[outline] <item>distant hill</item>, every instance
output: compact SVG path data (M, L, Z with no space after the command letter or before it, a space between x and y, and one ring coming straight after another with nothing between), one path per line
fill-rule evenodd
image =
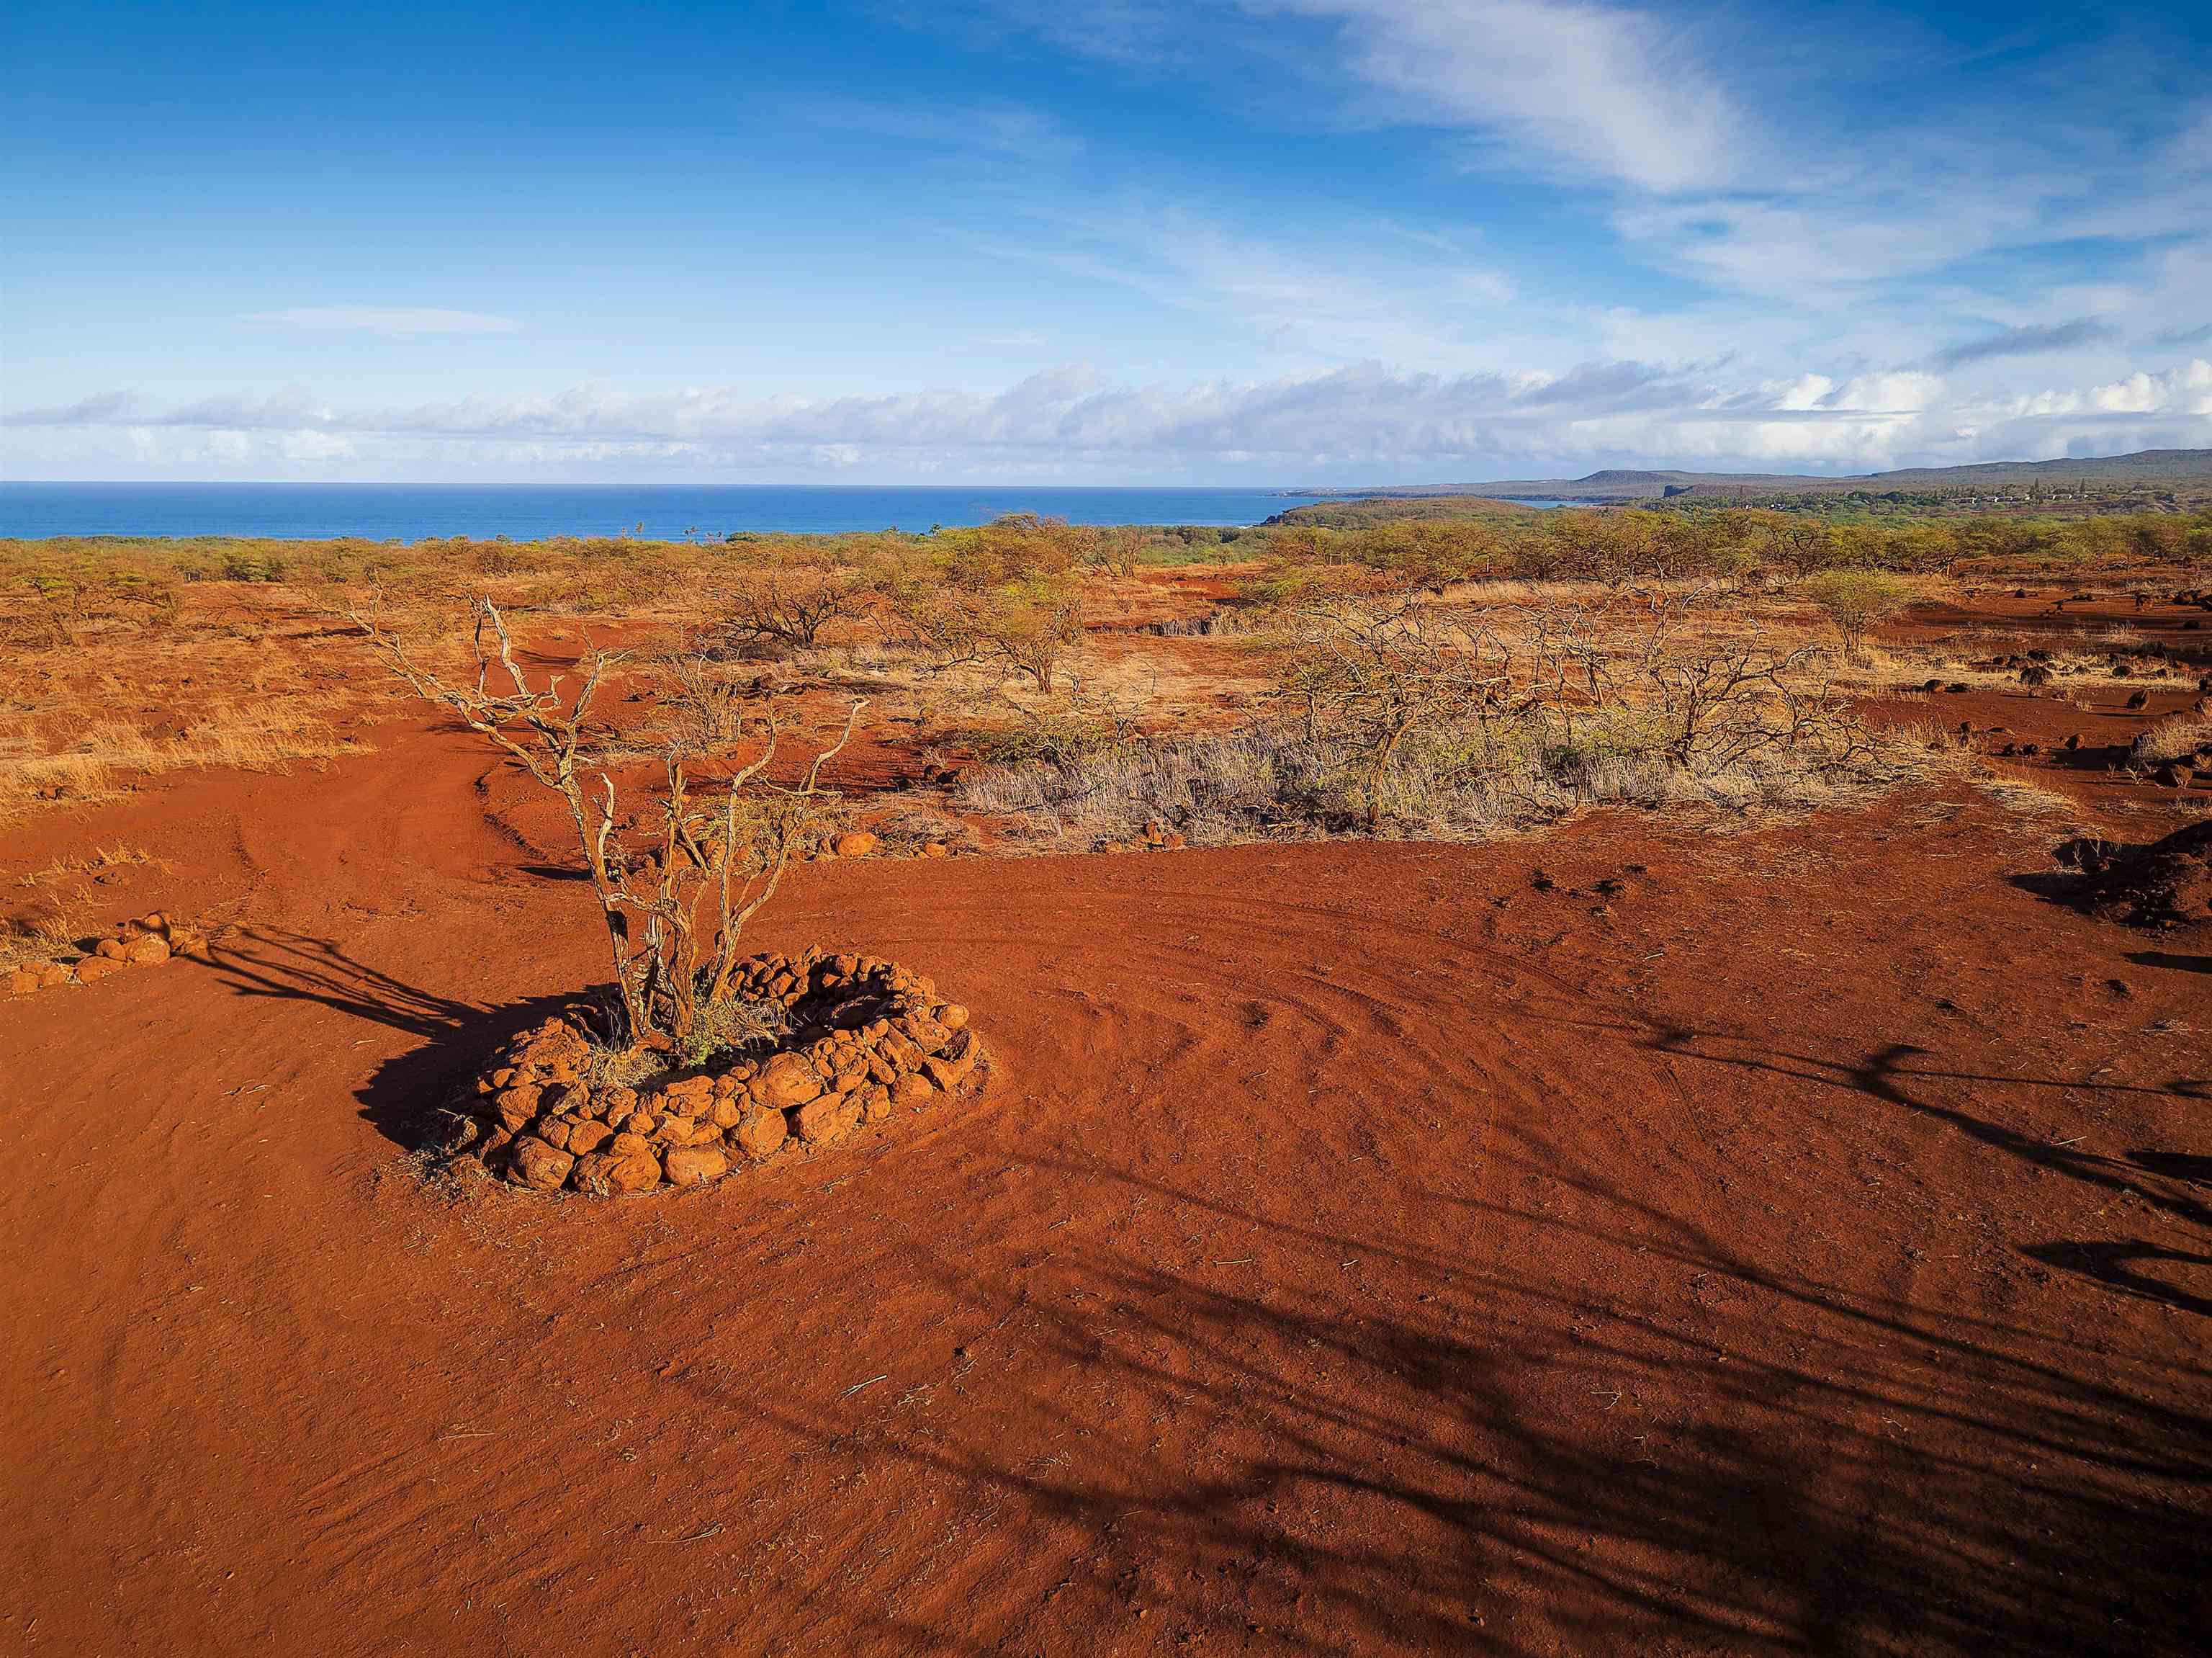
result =
M1534 520L1542 515L1535 506L1466 494L1451 493L1443 495L1339 500L1333 498L1293 508L1264 521L1266 525L1291 524L1342 529L1403 520L1491 518L1504 520Z
M1671 470L1605 469L1576 479L1517 479L1443 485L1285 491L1285 495L1311 499L1402 499L1469 496L1505 500L1626 501L1687 493L1710 497L1723 496L1971 489L1978 485L1997 487L2030 483L2098 483L2144 485L2163 479L2203 480L2212 478L2212 449L2161 449L2110 457L1913 468L1851 476L1702 472Z

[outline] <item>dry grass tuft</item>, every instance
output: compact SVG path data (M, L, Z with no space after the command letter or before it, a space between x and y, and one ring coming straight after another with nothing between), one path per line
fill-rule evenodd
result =
M2212 716L2187 712L2171 715L2152 724L2136 738L2133 750L2135 759L2155 762L2187 759L2203 750L2212 749Z
M206 704L181 735L166 739L155 737L136 724L112 718L95 720L61 740L58 750L39 753L37 735L19 732L0 739L0 820L42 800L94 801L113 795L127 780L185 769L219 767L259 771L280 770L295 760L322 760L368 751L368 744L337 733L315 708L289 698L250 703L217 702Z

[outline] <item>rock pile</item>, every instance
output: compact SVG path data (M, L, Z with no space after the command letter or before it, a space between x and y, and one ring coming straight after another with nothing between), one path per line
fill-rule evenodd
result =
M119 923L112 935L99 940L88 954L27 964L0 978L0 991L15 997L71 984L89 984L130 966L161 965L176 956L207 957L208 945L204 933L158 912Z
M582 1016L560 1015L520 1034L477 1084L477 1096L453 1143L455 1152L513 1182L532 1189L605 1195L706 1183L793 1148L830 1145L858 1129L977 1086L982 1054L965 1008L938 997L931 981L886 960L812 952L797 958L768 954L744 964L733 986L738 998L781 1011L789 1032L770 1053L720 1058L637 1086L592 1081L593 1049Z

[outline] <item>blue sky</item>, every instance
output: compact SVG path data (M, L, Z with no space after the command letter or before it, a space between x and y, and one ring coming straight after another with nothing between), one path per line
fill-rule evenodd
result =
M1642 5L1537 0L864 0L833 4L368 7L16 1L0 24L0 477L77 479L1344 484L1571 475L1618 464L1830 472L2212 443L2212 9L2196 5Z

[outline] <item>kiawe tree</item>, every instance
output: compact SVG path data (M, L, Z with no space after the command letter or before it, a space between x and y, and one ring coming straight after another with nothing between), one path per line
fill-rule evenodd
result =
M448 710L564 802L588 874L615 974L621 1029L610 1033L621 1048L691 1048L729 998L744 928L775 893L791 860L817 832L824 796L821 773L849 741L865 701L851 704L836 741L817 751L794 783L779 783L770 777L784 735L773 702L754 720L726 714L711 731L696 721L680 721L660 741L661 783L641 813L627 819L619 813L617 787L589 724L595 700L625 655L593 649L580 658L574 676L550 673L536 682L520 661L507 620L487 597L472 604L473 680L447 680L368 614L348 613L386 667L420 697Z

